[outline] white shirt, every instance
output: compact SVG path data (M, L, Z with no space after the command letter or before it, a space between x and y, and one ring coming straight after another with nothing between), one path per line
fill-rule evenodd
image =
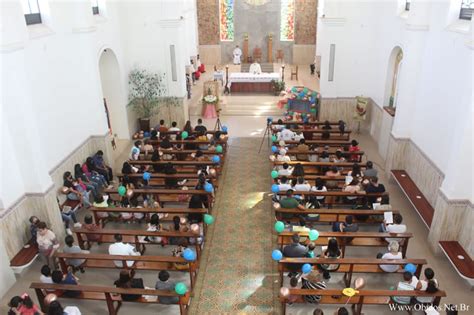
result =
M290 141L293 140L294 136L295 136L294 132L289 129L283 129L282 131L278 133L278 140Z
M262 72L260 64L256 63L252 63L249 68L249 73L256 74L261 74Z
M313 186L311 189L311 191L318 192L326 192L327 190L328 189L324 186L323 185L322 189L318 190L316 186ZM325 198L325 196L316 196L317 200L321 200Z
M65 314L70 315L81 315L81 313L78 307L74 306L69 306L65 307L63 311L64 311Z
M48 276L41 275L40 278L40 282L48 284L52 284L53 282L51 277L46 277Z
M123 255L140 256L140 253L136 252L135 248L131 245L126 243L120 242L116 242L118 243L111 244L109 247L109 254L112 255ZM121 267L123 266L122 261L114 261L114 262L117 267ZM134 261L127 261L127 264L130 268L134 263Z
M311 188L310 184L306 183L304 184L297 184L294 186L294 190L297 191L305 191L307 192L311 190Z
M290 168L286 169L281 169L278 171L278 175L281 176L289 176L291 175L293 170L291 169L293 168Z
M175 131L179 131L181 130L177 127L172 127L168 129L168 131L177 132ZM170 135L170 139L174 141L175 139L176 141L176 136L177 135L174 134Z
M285 192L290 189L292 189L292 186L290 184L286 183L284 184L279 184L279 191L284 192Z
M299 140L304 139L304 137L303 133L299 133L301 134L295 134L294 136L294 140L297 141L301 141Z
M432 303L434 299L433 297L416 297L417 301L418 301L421 303ZM426 291L426 290L428 286L428 281L424 280L420 280L421 286L420 291ZM433 279L433 281L435 281L437 287L438 287L438 283L436 279Z
M383 271L388 272L396 272L399 268L401 266L397 265L380 265L380 267ZM382 257L382 259L394 259L394 260L403 258L401 252L399 252L395 255L391 254L393 253L387 252L389 253L385 253Z
M405 233L407 229L406 225L402 224L391 224L386 226L387 233ZM388 242L393 241L399 242L403 240L400 238L386 238L387 243Z

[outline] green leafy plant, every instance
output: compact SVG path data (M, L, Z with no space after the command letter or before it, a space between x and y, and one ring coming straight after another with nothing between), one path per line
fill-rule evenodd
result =
M281 80L271 80L271 83L273 87L275 93L278 93L284 90L285 88L285 82Z
M140 118L145 119L150 118L155 113L157 109L163 101L163 96L168 92L164 84L164 75L150 72L144 69L133 69L129 75L129 101L128 105L135 111Z

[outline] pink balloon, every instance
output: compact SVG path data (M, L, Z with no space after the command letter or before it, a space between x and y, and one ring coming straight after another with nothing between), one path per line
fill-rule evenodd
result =
M289 296L290 295L290 291L289 288L285 287L281 287L280 290L280 296L285 298Z
M51 293L47 295L46 296L44 299L44 303L47 305L45 306L49 306L51 302L55 301L57 300L57 296L54 294Z
M200 228L198 224L192 224L190 227L191 232L195 234L199 234L200 232Z
M180 220L180 224L187 224L188 220L187 218L183 217L181 217Z
M359 277L355 279L355 289L357 290L363 288L365 285L365 279L361 277Z

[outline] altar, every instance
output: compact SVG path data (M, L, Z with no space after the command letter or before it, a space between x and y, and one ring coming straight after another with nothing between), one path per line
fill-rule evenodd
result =
M256 74L245 72L239 72L235 73L230 73L228 79L228 86L231 92L232 93L237 92L250 93L263 93L273 93L273 86L272 81L279 81L282 76L278 73L266 73Z

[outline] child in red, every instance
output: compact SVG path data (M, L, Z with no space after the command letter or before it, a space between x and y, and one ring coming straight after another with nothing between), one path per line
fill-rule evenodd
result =
M349 152L356 152L360 151L360 147L358 146L358 142L356 140L352 140L349 148ZM352 161L359 162L359 155L354 154L350 156L350 160Z

